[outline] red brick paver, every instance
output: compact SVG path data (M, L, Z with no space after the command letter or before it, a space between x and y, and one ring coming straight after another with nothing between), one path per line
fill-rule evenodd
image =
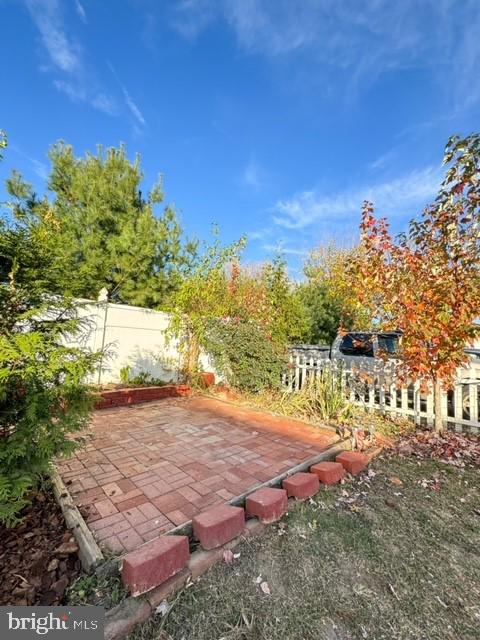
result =
M141 405L96 411L87 435L89 443L71 459L59 461L59 472L99 543L116 551L130 551L215 505L223 503L272 478L325 449L337 439L333 431L320 429L297 421L277 417L203 397L167 399Z

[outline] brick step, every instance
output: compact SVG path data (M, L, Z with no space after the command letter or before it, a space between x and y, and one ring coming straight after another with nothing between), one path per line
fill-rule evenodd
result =
M310 469L311 473L316 475L321 483L328 485L339 482L345 475L345 470L343 466L340 462L333 462L326 461L313 465Z
M365 470L369 462L368 456L360 452L356 451L345 451L340 454L336 456L336 462L342 464L346 471L347 471L353 475L357 475Z
M123 560L122 573L123 582L130 590L132 595L136 596L146 592L161 584L176 574L187 566L190 558L189 545L189 540L187 536L162 536L126 555Z
M266 487L258 490L248 496L246 500L246 510L249 515L255 516L263 523L267 524L278 520L286 513L288 506L288 499L286 490L283 489L271 488Z
M210 550L223 545L241 534L245 525L245 513L243 508L231 506L226 504L221 504L210 509L193 517L192 522L194 536L198 539L205 550Z
M288 497L293 497L299 500L305 500L311 497L317 493L319 489L319 478L313 473L299 472L285 479L282 484L283 487L286 491Z

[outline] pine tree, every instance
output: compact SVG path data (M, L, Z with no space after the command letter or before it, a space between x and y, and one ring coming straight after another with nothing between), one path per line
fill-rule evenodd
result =
M99 147L96 155L88 154L83 158L76 157L72 146L60 142L53 146L50 153L52 168L48 184L51 196L40 199L17 172L7 182L8 191L14 197L13 214L18 224L30 228L43 228L54 220L57 228L55 237L51 237L51 250L59 270L51 291L94 300L104 286L114 301L159 308L177 287L195 249L195 243L183 243L181 227L173 207L168 207L160 217L155 216L155 208L164 198L161 179L145 197L140 189L143 177L139 155L132 163L127 157L125 147L104 149Z

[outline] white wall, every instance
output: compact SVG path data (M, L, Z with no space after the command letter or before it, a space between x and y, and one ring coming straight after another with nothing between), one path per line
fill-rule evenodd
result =
M152 375L165 381L176 380L180 364L180 357L175 340L168 341L165 333L169 324L169 314L144 308L120 304L88 302L79 308L79 315L86 324L79 342L93 351L100 350L104 345L109 354L102 362L100 379L98 372L93 381L104 383L120 381L120 369L129 365L132 377L144 370ZM202 355L200 362L203 370L214 371L206 355Z

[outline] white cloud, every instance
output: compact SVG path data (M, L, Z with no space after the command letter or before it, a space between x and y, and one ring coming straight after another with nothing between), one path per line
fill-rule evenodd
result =
M436 195L443 176L443 171L441 167L429 167L419 170L413 171L406 175L387 182L364 186L349 191L327 195L321 193L317 190L304 191L289 199L278 201L273 208L273 220L278 226L288 229L302 229L319 222L335 221L341 219L349 219L355 216L359 218L363 201L368 200L372 201L379 215L392 217L399 216L413 216L419 213L419 209Z
M242 176L242 183L248 187L252 189L256 190L260 189L263 185L262 175L262 171L260 167L257 162L252 158L247 164L244 169Z
M75 6L77 13L82 21L87 24L87 18L85 10L83 6L80 2L79 0L75 0Z
M123 94L125 99L126 104L132 114L138 123L142 126L146 126L146 122L142 113L136 103L134 102L126 88L122 85Z
M51 66L45 69L54 74L53 85L61 92L74 102L84 102L104 113L114 116L117 112L115 100L104 90L99 90L95 75L88 68L85 62L82 48L77 41L69 36L65 27L62 12L63 6L56 0L26 0L27 7L32 20L39 32L42 45L50 60ZM82 19L87 20L82 4L77 0L76 9Z
M379 171L383 170L389 166L396 157L398 153L398 149L394 148L389 150L377 158L368 165L368 168L373 171Z
M27 0L27 5L31 18L39 30L43 46L47 52L53 65L62 71L71 73L76 71L81 67L80 54L80 50L77 44L69 40L63 28L58 3L56 0Z
M272 253L277 253L285 255L296 256L306 256L310 253L308 249L302 249L291 247L286 246L281 240L277 244L266 244L262 245L262 250Z
M212 3L211 0L179 0L175 7L174 14L172 20L172 26L185 38L191 40L195 39L198 35L212 23L217 16L220 5Z
M57 90L64 93L69 97L72 102L81 102L87 99L84 91L81 86L74 86L71 82L64 80L54 80L53 83Z
M139 107L134 101L131 96L129 92L118 76L112 64L108 62L108 66L111 72L118 84L122 92L124 99L126 105L131 114L136 122L134 126L135 133L140 133L142 128L146 126L146 121ZM140 125L140 128L137 126Z
M118 114L118 110L116 102L109 95L102 92L99 92L91 98L90 102L92 106L101 111L109 115L114 116Z
M269 228L262 228L255 231L248 232L247 235L249 240L261 240L269 236L272 232L272 227L267 227Z
M378 77L395 69L429 69L443 91L451 98L455 108L466 108L480 101L480 84L478 73L480 58L480 12L478 0L422 0L404 0L397 2L386 0L265 0L184 0L175 6L173 27L186 38L194 38L216 21L222 21L230 27L241 49L249 53L265 55L271 59L282 59L294 53L301 53L303 62L307 59L315 65L322 65L322 83L329 77L340 76L341 87L347 91L358 90L373 83Z
M40 178L45 181L48 179L48 169L46 164L31 156L23 151L16 145L11 145L11 150L29 162L34 173Z
M118 112L116 103L111 97L102 92L96 93L87 91L85 87L82 83L78 84L78 85L66 80L54 80L53 84L57 90L67 95L70 100L75 103L87 102L96 109L108 115L116 116Z

